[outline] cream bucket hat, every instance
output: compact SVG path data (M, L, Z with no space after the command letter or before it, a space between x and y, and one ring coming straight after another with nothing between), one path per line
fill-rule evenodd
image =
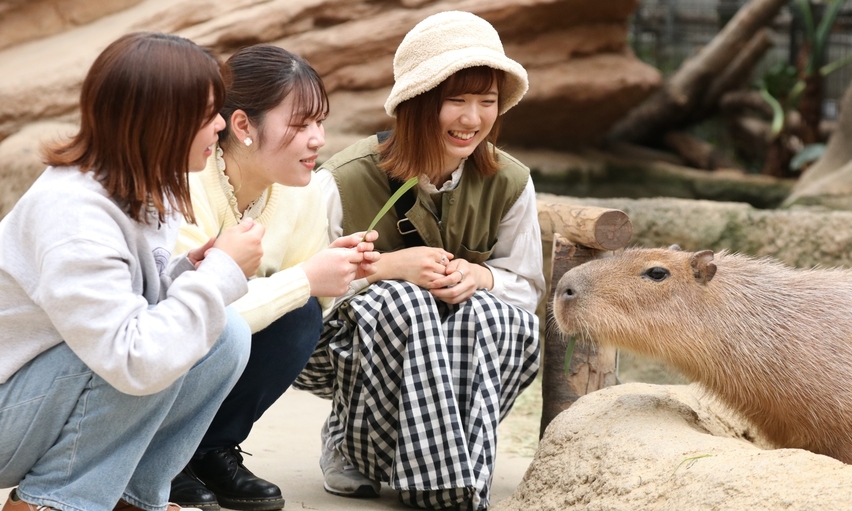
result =
M458 11L448 11L429 16L409 31L397 49L393 62L395 83L384 107L388 115L395 117L396 107L401 103L436 87L454 73L462 69L478 66L486 66L504 71L506 75L504 90L500 90L500 102L499 113L503 114L519 102L528 89L528 80L526 71L520 64L506 57L498 33L487 21L471 13Z

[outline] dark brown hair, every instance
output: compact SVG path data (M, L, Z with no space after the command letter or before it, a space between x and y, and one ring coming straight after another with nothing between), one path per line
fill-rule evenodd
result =
M156 210L159 221L164 221L169 205L190 221L194 220L187 177L191 145L198 131L216 115L224 100L225 92L218 61L213 54L188 40L177 36L153 33L130 33L114 41L96 58L83 82L80 98L81 122L80 131L68 141L43 146L44 163L54 166L79 166L83 172L92 171L110 195L126 208L127 214L136 221L150 222L149 208ZM207 104L212 90L213 110Z
M219 133L220 144L225 148L232 141L231 116L235 110L242 110L260 133L259 146L263 143L264 122L266 114L281 103L290 94L295 92L294 117L291 121L291 127L299 126L307 120L327 117L329 110L328 98L323 82L317 73L303 58L277 46L262 44L244 48L233 54L226 62L227 90L225 103L221 111L228 127ZM295 135L295 130L291 129L282 144L287 145Z
M462 94L485 94L497 80L498 92L503 90L504 72L485 66L479 66L463 69L453 74L436 87L397 105L395 128L388 140L379 146L381 160L380 167L390 175L403 181L422 174L432 178L441 174L444 160L444 149L439 121L440 110L445 99ZM499 134L502 114L496 120L487 138L476 147L470 157L473 168L482 175L492 175L499 170L496 152L496 141Z

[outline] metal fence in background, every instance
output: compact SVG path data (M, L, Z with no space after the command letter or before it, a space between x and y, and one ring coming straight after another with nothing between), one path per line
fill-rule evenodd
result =
M631 29L631 44L638 57L659 69L667 76L674 72L682 62L710 41L747 0L642 0L633 17ZM800 38L791 9L785 7L773 23L775 45L766 55L755 71L753 81L778 62L794 63ZM834 26L828 45L826 63L838 60L852 52L852 0L847 0ZM824 114L826 119L836 119L838 101L852 80L852 64L830 74L826 80Z

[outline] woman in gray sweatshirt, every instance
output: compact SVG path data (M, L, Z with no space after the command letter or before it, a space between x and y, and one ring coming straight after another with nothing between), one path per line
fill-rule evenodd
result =
M261 257L262 225L246 222L226 230L186 256L171 260L181 218L193 219L186 172L202 170L224 122L218 113L225 95L217 59L187 39L162 34L140 33L126 35L109 45L94 62L82 86L80 131L72 139L45 147L46 170L0 223L0 488L16 486L3 511L46 509L99 511L116 509L179 510L167 502L171 479L184 467L220 404L240 374L248 357L250 333L245 321L225 307L247 292L246 277L255 273Z

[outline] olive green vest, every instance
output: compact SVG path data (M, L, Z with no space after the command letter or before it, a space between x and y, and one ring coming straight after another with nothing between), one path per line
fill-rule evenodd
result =
M417 197L415 204L405 215L417 230L426 245L441 248L474 264L481 263L489 259L497 239L497 232L500 222L522 193L529 179L529 169L506 153L498 150L499 171L493 176L485 177L470 169L464 170L459 184L455 189L441 193L440 221L435 217L428 205L433 198L415 186ZM373 135L356 143L340 152L321 165L331 171L339 189L343 212L343 235L365 230L391 195L387 174L378 168L377 137ZM398 218L395 208L391 208L375 228L380 234L375 246L379 252L389 252L405 248L403 238L397 227ZM411 226L405 221L402 226Z

